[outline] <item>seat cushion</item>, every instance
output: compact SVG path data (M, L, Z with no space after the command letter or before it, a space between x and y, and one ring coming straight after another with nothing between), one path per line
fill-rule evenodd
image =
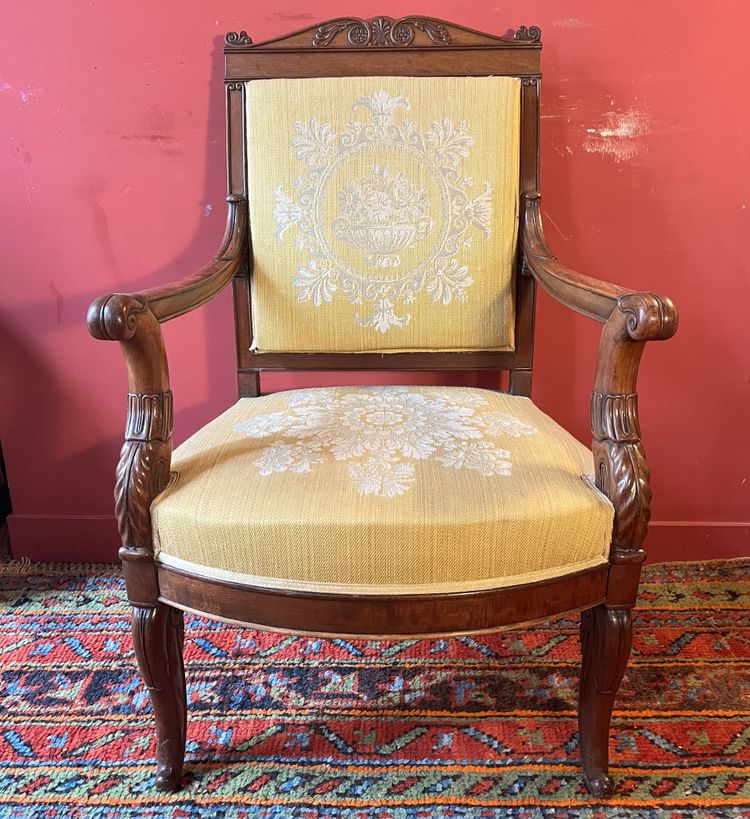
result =
M594 470L591 453L527 399L479 389L424 387L351 387L297 390L241 400L175 450L171 482L152 504L155 546L160 562L205 576L267 587L348 593L430 593L493 588L555 577L606 562L612 529L613 507L586 476Z
M509 77L333 77L250 81L246 85L248 194L253 255L252 294L253 348L261 351L392 352L403 350L512 350L514 323L512 281L518 223L520 79Z

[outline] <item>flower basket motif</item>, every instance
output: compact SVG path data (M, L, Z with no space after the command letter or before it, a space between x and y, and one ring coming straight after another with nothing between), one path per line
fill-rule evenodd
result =
M423 240L433 227L433 222L429 215L430 205L424 190L420 190L401 173L395 174L386 166L373 165L369 175L346 186L339 194L338 200L340 209L345 215L333 221L333 232L336 238L349 243L367 252L366 260L377 267L384 268L398 266L402 261L397 251L410 247Z
M353 119L338 134L332 124L312 118L309 122L297 122L290 144L306 171L295 182L293 196L278 187L275 194L276 237L283 240L288 231L299 249L308 251L309 260L296 269L297 300L317 306L331 302L341 290L352 305L369 305L369 312L353 316L360 325L384 333L409 323L412 314L403 314L399 306L414 302L419 293L446 306L454 300L465 301L473 280L467 265L461 263L461 254L477 236L491 235L492 186L486 181L476 190L473 178L460 172L461 163L469 157L474 141L467 122L455 122L446 116L421 134L413 121L403 119L403 113L412 107L408 98L381 90L353 101L351 111L366 110L370 120ZM369 151L409 158L436 182L432 195L402 171L396 171L383 159L370 165L368 172L336 191L337 214L326 215L325 203L330 199L329 188L347 163L356 158L361 168L361 157ZM358 249L362 255L343 254L340 243ZM421 245L424 250L405 257L403 252ZM432 216L441 213L439 223Z

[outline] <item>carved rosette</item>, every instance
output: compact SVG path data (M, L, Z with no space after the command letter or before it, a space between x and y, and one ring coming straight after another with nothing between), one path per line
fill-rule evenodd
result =
M123 545L126 549L152 551L152 539L150 505L155 496L165 488L169 479L172 445L172 392L153 395L130 393L128 397L128 409L125 440L116 472L115 499L115 512Z
M394 20L389 17L381 16L368 20L357 18L342 18L319 26L313 38L312 45L316 47L325 47L331 44L342 32L346 31L348 44L355 47L380 47L409 46L413 41L417 31L423 32L433 44L447 45L451 44L451 37L445 26L436 21L423 18L411 17Z

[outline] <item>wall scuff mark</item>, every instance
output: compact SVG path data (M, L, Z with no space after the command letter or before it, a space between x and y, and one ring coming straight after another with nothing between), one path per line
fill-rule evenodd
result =
M619 111L608 111L603 114L603 124L597 128L588 128L583 144L584 150L590 153L597 153L611 156L618 162L632 159L640 153L642 145L638 139L650 133L650 124L648 115L641 111L631 109L625 112Z

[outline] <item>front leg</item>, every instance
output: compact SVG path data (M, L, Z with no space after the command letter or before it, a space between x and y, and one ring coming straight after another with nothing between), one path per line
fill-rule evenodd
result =
M632 639L631 612L629 608L613 609L603 604L582 613L581 625L582 667L579 691L579 730L581 755L586 786L592 795L602 797L612 795L615 785L608 774L608 749L611 714L615 698L629 657Z
M183 654L184 629L182 611L158 602L155 608L133 607L132 628L135 651L141 673L150 694L157 727L157 768L156 785L160 790L173 791L181 787L186 735L186 693Z

